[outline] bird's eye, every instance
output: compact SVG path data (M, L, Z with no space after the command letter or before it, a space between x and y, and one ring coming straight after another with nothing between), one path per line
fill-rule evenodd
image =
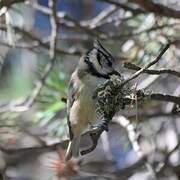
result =
M102 58L100 53L98 52L96 56L97 59L99 64L102 66L102 61L101 63Z
M106 66L111 67L112 67L112 65L111 58L110 60L107 56L105 59L105 62Z
M112 67L112 63L111 58L107 56L107 55L103 53L99 50L98 51L96 55L97 60L101 67L104 67L102 66L107 67Z
M108 58L107 62L108 66L112 67L112 63Z

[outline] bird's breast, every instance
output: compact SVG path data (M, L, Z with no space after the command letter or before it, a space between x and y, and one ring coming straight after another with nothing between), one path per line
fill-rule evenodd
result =
M99 116L97 112L96 111L96 104L95 106L96 101L93 99L93 95L95 90L100 83L103 83L100 81L95 77L89 76L91 77L85 77L87 78L82 81L79 81L77 85L76 83L78 90L76 99L73 104L73 105L70 110L70 118L71 126L73 130L74 134L78 134L83 131L84 131L84 129L88 127L89 124L94 124L99 118Z
M81 92L80 95L79 99L80 103L80 111L85 119L88 119L84 121L93 122L95 121L97 117L95 105L95 100L91 97L93 96L93 92L91 88L91 91L88 87L84 87Z

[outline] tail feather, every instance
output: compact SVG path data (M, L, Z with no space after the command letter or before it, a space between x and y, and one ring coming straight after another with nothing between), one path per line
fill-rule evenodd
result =
M73 157L77 158L79 155L79 151L80 141L80 137L76 138L73 139L69 142L65 157L66 162L67 161L71 159Z

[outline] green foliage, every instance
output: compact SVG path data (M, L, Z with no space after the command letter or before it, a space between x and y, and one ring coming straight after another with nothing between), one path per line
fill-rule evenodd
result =
M54 68L53 70L48 77L42 90L40 94L37 99L38 110L35 114L34 118L34 122L39 124L49 129L49 131L52 135L61 136L61 138L64 134L66 124L66 120L64 116L61 120L59 114L66 108L66 104L65 103L61 101L61 98L65 96L66 88L66 78L64 70L63 72L62 64L57 64ZM40 65L39 69L43 69L41 65Z

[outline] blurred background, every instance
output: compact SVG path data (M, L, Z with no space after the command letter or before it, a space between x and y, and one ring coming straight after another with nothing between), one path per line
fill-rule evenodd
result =
M179 115L180 109L179 105L167 100L156 101L147 98L128 107L114 117L108 133L103 133L95 150L89 154L67 163L63 163L64 151L67 145L68 132L66 120L66 103L61 100L66 98L68 83L71 74L74 70L80 57L92 47L94 38L99 38L104 47L110 51L117 61L117 67L126 78L157 57L163 46L170 41L171 45L160 61L151 68L156 71L142 74L132 82L136 90L143 89L151 93L157 93L179 97L180 91L180 0L174 0L91 0L61 0L57 1L49 0L0 0L0 172L3 179L31 180L60 179L121 179L138 180L161 179L176 180L180 179L180 132ZM82 137L82 147L89 145L88 137ZM53 12L57 13L55 20L57 28L52 26ZM55 30L54 49L52 45L53 39L53 30ZM137 64L135 69L127 64ZM54 2L55 7L51 6Z

